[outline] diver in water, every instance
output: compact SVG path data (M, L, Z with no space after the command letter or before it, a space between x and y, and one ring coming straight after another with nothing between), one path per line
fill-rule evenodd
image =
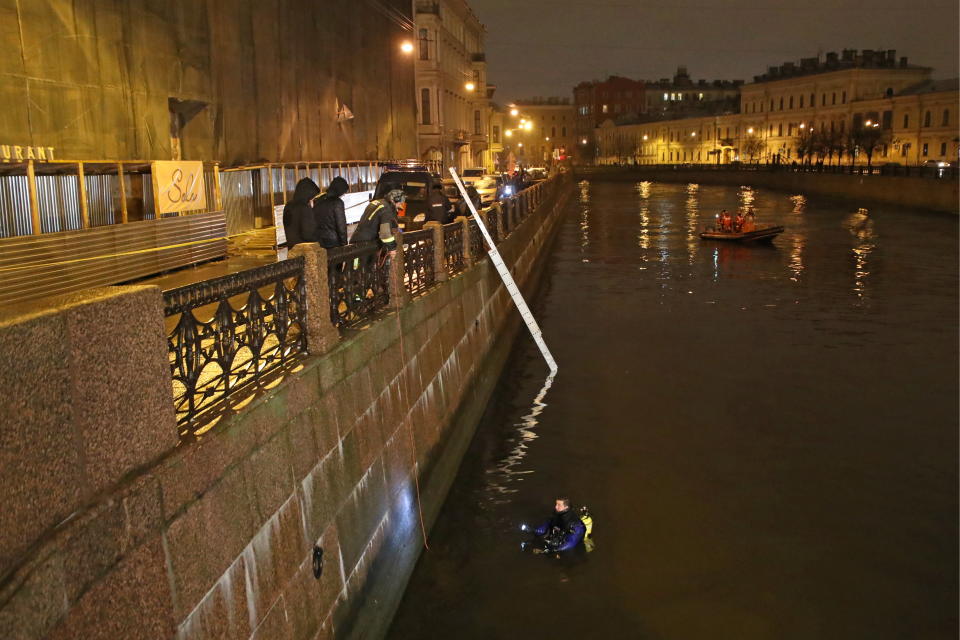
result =
M551 517L537 527L532 529L525 525L521 526L521 530L532 532L538 540L528 543L524 543L523 548L530 545L534 553L557 553L575 548L579 544L584 541L587 532L587 528L582 518L571 509L570 500L565 497L556 498L554 512ZM592 529L592 518L589 523Z

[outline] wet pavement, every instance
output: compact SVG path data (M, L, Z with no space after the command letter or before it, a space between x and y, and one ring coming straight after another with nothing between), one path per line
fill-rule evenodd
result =
M545 388L546 368L528 335L519 340L421 558L393 625L389 638L501 638L546 637L683 639L955 638L957 634L958 435L958 223L954 216L871 207L868 215L826 199L731 187L581 182L579 201L571 203L534 308L561 371ZM544 518L560 493L593 511L595 550L557 559L521 553L519 524ZM720 209L748 205L756 207L759 225L782 224L787 230L770 246L742 246L700 241L696 235Z

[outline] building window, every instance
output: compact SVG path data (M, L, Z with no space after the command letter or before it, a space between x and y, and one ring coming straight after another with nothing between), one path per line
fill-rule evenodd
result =
M790 95L789 100L788 107L789 109L793 109L794 107L794 97Z
M886 158L888 155L888 145L883 143L882 148L882 157Z
M778 136L781 137L783 136L783 127L782 123L778 125Z
M799 98L799 108L801 108L801 110L804 106L804 97L802 94Z
M419 29L419 54L420 60L429 60L429 46L428 29Z
M810 96L810 100L809 102L810 108L814 108L815 106L815 94L811 92Z
M909 143L906 143L902 145L901 149L901 153L902 157L906 157L907 156L910 145Z
M928 143L924 143L923 142L921 155L923 156L927 156L928 154Z
M553 126L551 128L551 137L556 137L556 128L557 127Z
M793 125L794 124L790 123L788 125L788 136L792 136L793 134Z
M564 125L564 127L562 127L562 137L566 137L567 135L567 129Z
M784 99L782 96L779 100L779 110L784 110Z
M891 110L883 111L882 118L882 127L884 130L888 130L892 129L892 121L893 113Z
M668 98L668 93L664 93L663 96L663 101L668 101L669 97Z
M431 113L430 106L431 108L430 89L428 88L423 88L421 91L421 123L425 125L431 124Z
M821 102L821 106L825 106L826 104L826 97L827 99L826 93L823 93L822 96Z
M832 105L835 105L836 103L836 92L833 92L832 95Z
M770 111L773 112L774 110L774 100L771 99L770 102Z
M608 113L608 106L607 104L603 104L602 107L602 113Z
M481 114L479 110L475 110L474 115L474 135L481 135L482 131Z
M843 120L841 120L839 124L839 130L842 134L844 132L845 128L845 121Z
M842 93L842 104L846 104L847 98L847 93L848 92L844 91Z
M930 127L931 125L931 113L929 110L925 112L923 124L924 127Z
M909 127L909 114L904 114L903 121L903 128L905 129Z
M942 116L942 122L941 126L948 126L949 124L949 111L948 109L944 109Z
M942 142L940 146L940 154L938 154L942 157L945 157L947 152L947 144L946 142Z
M493 141L496 144L500 143L500 125L493 125L492 129L492 133Z

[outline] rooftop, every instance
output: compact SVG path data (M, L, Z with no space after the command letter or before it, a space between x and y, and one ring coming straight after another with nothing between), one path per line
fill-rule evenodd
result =
M767 73L754 76L753 83L771 82L793 77L827 73L841 70L857 68L894 69L905 69L920 70L929 68L916 65L910 65L907 57L900 57L898 62L896 55L896 50L879 50L865 49L861 51L854 49L845 49L840 53L829 51L822 60L819 54L815 57L803 58L797 63L793 62L785 62L781 65L768 67Z

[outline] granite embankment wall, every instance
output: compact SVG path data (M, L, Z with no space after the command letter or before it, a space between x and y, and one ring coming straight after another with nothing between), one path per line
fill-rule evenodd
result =
M957 180L911 177L791 172L787 171L753 171L644 168L640 166L631 168L609 167L583 167L576 169L579 178L601 177L605 179L630 181L639 180L736 186L743 185L768 188L786 192L830 197L861 205L868 203L901 206L905 208L955 213L960 212L960 199Z
M519 317L488 258L484 259L364 328L325 346L326 352L306 358L301 369L215 426L198 442L179 444L173 413L160 291L152 287L110 287L0 313L0 351L4 356L0 469L0 502L4 507L0 539L0 637L7 639L225 638L300 639L382 636L422 548L417 483L426 527L434 520L521 325ZM523 290L532 293L572 186L564 181L498 247ZM325 552L322 576L315 580L312 559L315 545Z

